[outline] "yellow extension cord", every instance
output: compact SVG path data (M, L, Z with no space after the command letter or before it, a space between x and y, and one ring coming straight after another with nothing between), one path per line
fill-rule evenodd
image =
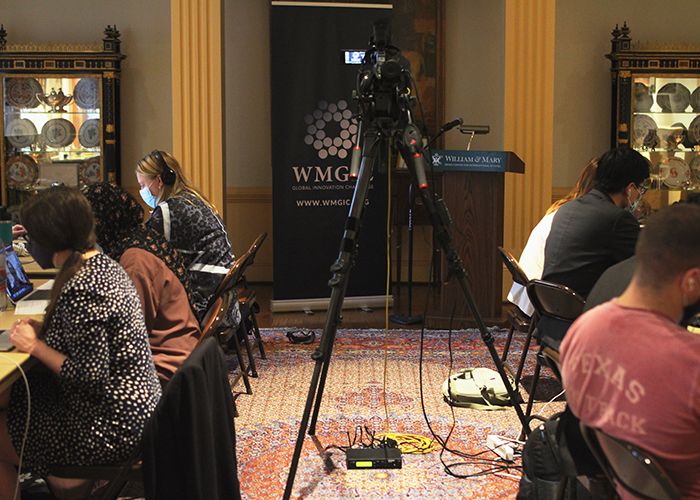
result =
M391 267L391 167L387 173L388 183L388 187L387 234L387 266L386 289L385 316L385 350L384 363L383 396L387 432L376 435L377 439L386 438L396 441L401 452L405 454L425 454L434 451L437 447L433 439L424 436L409 434L392 433L390 427L387 398L386 399L387 381L388 349L389 335L389 302ZM401 156L397 155L397 164Z

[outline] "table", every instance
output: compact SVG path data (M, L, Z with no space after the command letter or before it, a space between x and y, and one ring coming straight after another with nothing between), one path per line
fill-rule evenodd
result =
M22 376L16 365L11 360L17 362L26 371L32 368L39 361L35 358L33 358L28 354L16 351L0 352L0 393L10 388L13 383ZM25 318L32 318L42 322L44 315L14 315L14 307L11 303L5 311L0 312L0 330L9 329L17 320ZM39 286L48 280L44 279L42 280L37 280L36 285Z
M27 275L30 279L43 278L48 278L46 279L54 278L57 274L59 270L55 268L44 269L39 266L36 262L33 257L29 256L21 256L19 259Z
M14 382L22 376L16 365L12 360L19 364L25 372L35 365L39 361L33 358L28 354L16 351L9 352L0 352L0 394L4 392L10 388Z

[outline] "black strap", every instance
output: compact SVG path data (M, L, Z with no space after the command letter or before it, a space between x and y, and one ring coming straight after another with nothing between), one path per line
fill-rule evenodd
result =
M313 330L304 331L306 330L291 330L293 331L288 331L286 335L292 343L297 344L311 344L315 341L316 335Z

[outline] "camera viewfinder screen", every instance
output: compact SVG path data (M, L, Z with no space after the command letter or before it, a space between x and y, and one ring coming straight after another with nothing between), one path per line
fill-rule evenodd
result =
M343 50L344 56L344 63L349 65L354 64L358 65L361 64L365 53L365 51L351 50Z

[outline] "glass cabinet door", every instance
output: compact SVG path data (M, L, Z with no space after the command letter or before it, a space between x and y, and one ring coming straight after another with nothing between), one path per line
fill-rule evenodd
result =
M695 190L700 188L700 76L678 76L668 75L658 76L638 74L633 76L633 147L649 158L652 168L652 188L665 190Z
M2 164L8 205L18 204L32 192L58 184L80 187L103 180L102 152L103 146L101 114L102 92L100 76L42 76L4 75L2 79L4 106Z

